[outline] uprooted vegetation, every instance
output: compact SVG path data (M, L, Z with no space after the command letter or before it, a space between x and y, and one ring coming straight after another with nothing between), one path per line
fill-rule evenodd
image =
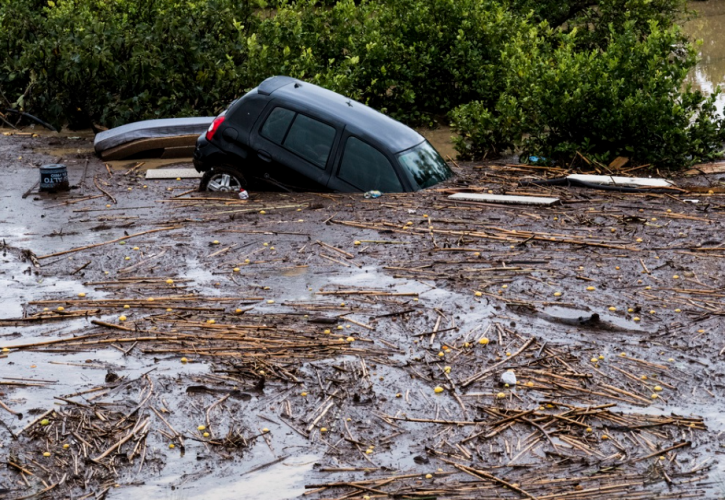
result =
M343 496L571 499L716 498L722 386L722 246L711 230L723 222L722 186L680 183L666 192L601 192L522 182L564 175L563 169L521 165L454 165L458 176L434 190L366 199L360 195L320 193L252 193L249 200L195 191L197 180L146 180L134 161L120 172L84 156L68 158L69 177L79 190L0 200L5 213L1 227L28 227L10 235L0 265L5 304L0 327L0 421L4 434L0 486L12 500L44 492L49 496L164 496L173 487L190 494L246 492L259 472L268 491L284 488L265 472L279 465L298 485L287 497L336 498ZM49 140L27 135L2 138L4 160L18 172L8 179L8 189L35 183L38 173L16 158L38 159L32 151ZM447 194L462 191L557 196L563 203L546 207L493 205L447 199Z

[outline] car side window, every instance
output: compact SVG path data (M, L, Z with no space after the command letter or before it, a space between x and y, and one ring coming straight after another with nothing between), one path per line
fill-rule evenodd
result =
M332 147L335 135L335 128L301 114L298 114L295 119L284 141L283 146L290 151L293 152L317 166L324 169Z
M270 114L266 120L260 132L262 136L277 144L281 145L294 118L296 112L280 107L276 107Z
M346 142L338 177L348 183L363 191L378 190L384 192L402 192L403 188L389 160L378 150L354 137L349 137Z

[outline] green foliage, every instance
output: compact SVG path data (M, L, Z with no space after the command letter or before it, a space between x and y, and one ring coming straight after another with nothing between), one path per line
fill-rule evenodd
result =
M432 124L435 118L445 114L454 107L482 94L490 98L495 94L495 72L505 41L520 23L519 19L496 2L485 0L398 0L389 3L369 1L357 5L351 0L341 0L331 9L319 9L314 1L302 1L279 8L276 15L261 22L249 45L249 74L252 81L261 79L271 74L282 73L305 79L362 100L398 119L417 124Z
M642 33L648 33L648 21L656 21L661 28L669 28L688 15L687 0L509 0L511 9L520 14L532 13L536 22L545 22L550 26L568 32L577 29L582 33L576 42L598 42L600 46L605 45L612 26L616 29L623 28L626 21L636 21L635 29Z
M244 63L245 24L250 18L251 6L230 0L177 1L169 0L56 0L41 4L33 0L2 0L0 7L0 26L11 31L0 31L0 46L7 46L9 56L0 60L0 73L9 75L0 81L9 100L25 92L18 105L34 111L58 124L67 121L72 125L87 126L93 121L112 126L139 119L214 113L227 104L231 96L240 93L238 69Z
M473 103L462 106L452 113L454 125L462 134L456 145L464 156L477 157L517 145L525 155L535 154L566 163L578 152L606 164L617 156L627 156L638 162L667 167L680 167L693 161L712 158L720 151L725 135L722 120L715 115L714 96L708 98L683 86L684 79L695 62L695 53L691 47L681 44L681 34L677 28L660 29L655 21L650 21L647 36L642 39L634 21L627 21L624 26L611 30L606 49L578 50L577 33L553 35L546 25L517 34L506 47L503 57L506 88L495 103ZM497 137L486 135L486 130L496 130Z
M723 123L715 115L713 100L683 87L684 77L695 61L693 50L675 24L687 12L684 0L219 0L0 0L0 88L9 101L58 125L87 126L92 123L111 126L146 118L215 114L236 97L271 75L284 74L310 81L362 101L410 125L432 125L449 116L460 135L456 145L463 158L492 157L514 149L563 160L578 151L604 161L621 154L639 161L673 166L716 155L723 141Z

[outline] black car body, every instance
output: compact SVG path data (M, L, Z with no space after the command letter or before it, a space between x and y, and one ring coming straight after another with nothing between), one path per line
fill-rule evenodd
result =
M373 190L384 192L409 192L428 187L448 178L453 174L435 149L419 134L410 128L360 103L315 85L283 76L269 78L229 106L198 139L194 155L194 164L197 171L204 172L201 188L217 191L236 191L250 183L263 182L289 188L345 192L362 192Z

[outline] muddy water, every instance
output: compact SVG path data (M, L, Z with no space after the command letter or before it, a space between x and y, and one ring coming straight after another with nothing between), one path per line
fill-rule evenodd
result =
M699 13L697 17L685 24L685 32L694 39L704 41L699 48L700 61L690 76L689 81L697 88L709 94L719 85L725 88L725 0L707 0L709 1L690 2L689 7ZM722 115L725 108L725 95L721 94L717 100L717 109Z

